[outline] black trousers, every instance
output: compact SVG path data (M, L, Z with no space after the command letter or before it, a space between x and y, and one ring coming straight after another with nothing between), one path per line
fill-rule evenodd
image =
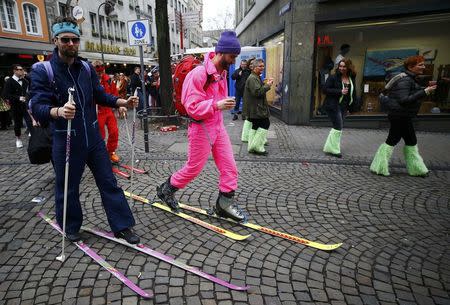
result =
M23 119L27 120L29 118L28 114L26 110L26 104L22 102L18 102L20 103L12 103L11 106L12 116L13 114L14 126L15 136L20 138L21 134L21 129L23 126Z
M412 118L408 117L398 117L388 116L390 123L390 127L388 136L385 143L391 146L394 146L399 143L399 141L403 138L405 145L411 146L415 146L417 144L417 140L414 128L412 121Z
M265 118L261 119L246 119L249 120L252 124L252 129L256 130L259 128L265 129L268 130L270 126L270 123L269 118Z

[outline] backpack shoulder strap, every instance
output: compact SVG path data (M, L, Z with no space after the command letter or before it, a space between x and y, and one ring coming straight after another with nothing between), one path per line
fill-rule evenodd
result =
M32 68L36 67L40 65L43 65L46 71L50 85L52 83L54 79L54 75L52 67L50 61L44 61L42 62L38 62L34 64L33 64Z
M207 88L208 90L209 85L213 83L214 82L214 78L213 75L208 74L206 70L206 66L205 69L205 71L207 78L205 83L203 87L203 88L206 93Z
M86 61L82 60L81 61L82 63L85 68L89 73L89 75L91 74L91 70L90 66Z

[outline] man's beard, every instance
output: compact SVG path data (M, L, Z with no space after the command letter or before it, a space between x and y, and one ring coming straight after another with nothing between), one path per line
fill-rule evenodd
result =
M220 61L220 65L224 70L228 70L230 65L223 57Z
M65 57L74 58L78 57L78 50L76 49L61 49L61 54L65 56Z

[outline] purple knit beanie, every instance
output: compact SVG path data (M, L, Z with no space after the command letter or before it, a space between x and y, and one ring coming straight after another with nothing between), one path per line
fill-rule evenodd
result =
M233 31L226 31L222 32L219 40L215 48L215 52L218 53L239 54L240 54L241 50L241 47L238 39L237 38L236 33Z

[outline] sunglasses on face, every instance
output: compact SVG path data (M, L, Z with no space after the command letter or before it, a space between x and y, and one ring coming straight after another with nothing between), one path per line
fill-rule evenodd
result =
M62 43L67 44L68 44L71 40L73 44L77 44L80 43L80 38L78 37L58 37L61 41Z

